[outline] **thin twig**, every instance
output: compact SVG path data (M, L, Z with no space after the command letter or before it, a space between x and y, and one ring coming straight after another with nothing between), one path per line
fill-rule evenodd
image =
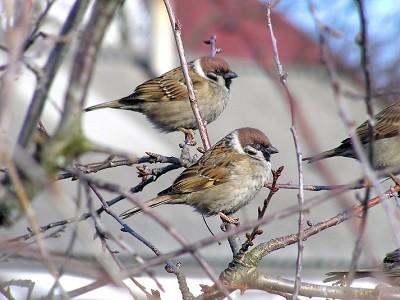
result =
M276 37L275 37L272 24L271 15L271 3L267 2L267 23L271 39L273 50L273 55L281 83L285 92L288 103L290 107L292 124L290 130L292 134L295 148L298 171L298 182L299 186L298 195L297 194L299 208L298 227L298 232L299 236L298 243L298 250L296 266L296 274L295 287L293 295L293 299L297 299L301 280L302 261L303 253L303 240L301 236L304 226L304 216L303 212L304 196L302 158L301 150L296 128L297 128L296 122L297 112L297 104L292 96L287 84L287 76L280 61Z
M374 124L375 124L373 107L371 99L371 81L369 69L369 58L367 53L368 49L368 37L367 28L364 5L362 0L355 0L359 15L361 32L359 41L361 56L361 66L363 70L365 87L365 102L367 109L368 137L369 142L368 145L368 156L369 162L374 168L374 142L375 138L374 131ZM368 210L365 208L362 218L357 238L355 243L348 275L346 278L347 285L350 286L354 278L358 260L362 250L363 238L367 224L368 214ZM370 187L366 187L365 194L363 202L367 206L367 201L370 195Z
M304 185L303 188L306 191L311 191L315 192L322 191L327 191L343 189L353 190L357 189L361 189L366 187L365 183L359 181L352 184L344 185ZM297 184L283 183L279 183L275 186L280 189L293 189L297 190L299 189L299 185ZM267 188L271 188L273 184L269 183L265 185Z
M194 299L194 297L190 290L188 286L186 277L182 270L182 266L179 262L174 268L166 268L167 272L175 274L177 278L180 292L181 290L182 298L184 300L190 300Z
M189 75L187 63L185 56L184 51L183 45L181 37L181 24L176 19L171 5L169 0L163 0L166 7L171 24L173 30L179 56L185 80L186 85L188 90L188 95L191 106L198 126L204 149L208 150L211 146L209 138L207 131L206 125L199 110L199 108L193 88L193 84Z
M182 248L152 259L146 261L145 266L129 269L129 275L139 274L147 268L158 265L169 259L191 252L195 249L197 250L205 247L217 242L225 239L229 236L235 234L239 234L252 229L257 226L266 225L276 220L285 218L298 212L298 205L294 205L284 210L271 214L263 219L241 225L234 228L230 231L217 234L211 238L206 238L195 242L189 245L188 248L182 247ZM334 217L322 222L316 224L304 230L303 235L303 239L305 239L312 235L317 234L321 231L336 225L351 218L360 216L364 211L364 207L362 204L353 206L350 210L340 213ZM394 196L394 194L400 191L400 186L396 186L391 188L383 194L373 198L368 201L368 209L377 205L383 201ZM286 245L297 243L298 239L298 234L293 234L289 236L273 239L275 241L280 241L280 246L273 250L275 250L288 246ZM303 209L306 210L314 207L316 203L313 201L305 202ZM320 203L324 203L327 199L321 199Z
M266 212L268 206L272 198L279 189L277 186L277 181L281 174L284 168L285 167L281 166L276 171L272 170L273 178L269 194L268 195L265 199L263 205L263 207L258 207L258 217L257 215L258 220L261 220L264 216ZM246 240L242 245L237 255L235 255L235 260L237 260L241 258L252 245L253 247L253 242L255 238L257 235L261 235L263 232L260 228L260 226L255 226L250 233L246 233Z
M26 148L31 139L37 123L41 115L49 91L61 62L71 43L56 43L50 53L47 61L43 69L43 77L37 83L35 91L27 112L23 123L23 127L20 132L18 139L18 143L22 148ZM60 36L70 35L79 25L88 6L89 1L82 1L76 0L72 7L70 12L59 34Z
M0 289L2 290L6 288L7 287L11 286L24 287L28 289L27 295L26 299L31 299L33 291L35 284L36 283L30 280L11 280L4 282L0 282ZM11 294L9 293L6 294L10 296L8 299L14 299Z
M120 166L130 166L135 164L152 163L168 163L174 165L178 168L182 166L186 166L185 162L178 158L170 156L165 156L155 153L147 152L147 155L139 158L133 159L129 159L113 160L105 162L104 161L75 166L78 168L85 174L95 173L103 170ZM56 180L60 180L69 178L73 178L72 174L68 172L64 172L56 175ZM156 169L153 169L151 175L155 176L161 172L160 168Z
M65 300L66 299L64 290L62 286L59 281L59 274L57 270L54 265L50 262L49 258L49 254L44 241L42 233L38 224L36 214L31 204L30 200L21 180L19 176L15 164L11 160L7 160L7 167L9 171L10 177L16 192L18 200L20 201L20 204L23 209L31 227L33 232L37 237L36 242L44 264L48 269L50 273L58 283L61 290L61 294Z
M140 201L131 194L127 193L123 191L116 185L104 184L98 180L94 180L86 176L82 175L80 179L91 183L102 189L117 193L123 196L141 209L143 213L149 216L159 224L176 240L180 243L182 247L187 247L189 244L184 237L182 237L170 223L166 221L162 218L144 203ZM202 256L196 249L192 249L191 254L196 260L210 278L222 292L228 296L229 294L219 280L212 269ZM140 239L141 237L128 226L125 226L123 231L133 234L136 238Z
M66 128L72 128L74 122L80 122L80 117L82 113L89 83L91 79L98 53L106 31L118 7L122 2L122 0L113 0L111 1L96 1L93 7L90 18L82 35L82 40L76 52L73 60L74 62L71 72L67 92L64 103L64 107L60 124L59 125L59 130Z
M56 279L49 291L46 298L47 298L51 299L54 295L53 294L56 288L59 284L60 283L59 281L65 271L65 267L67 264L70 258L77 239L78 229L78 223L75 223L75 225L72 231L72 234L69 242L64 253L65 261L59 268L57 281ZM75 213L74 218L77 218L81 207L82 197L82 190L80 185L79 184L77 191L77 195L75 203Z
M96 231L96 235L100 238L103 248L107 248L109 250L110 254L110 255L120 270L122 270L121 266L118 260L116 259L115 254L111 249L106 241L110 236L110 234L106 231L105 227L96 213L94 208L93 201L90 191L90 187L87 183L87 185L85 185L86 190L87 204L88 210L92 217L93 223L94 221L94 226ZM120 278L116 278L114 275L113 278L115 280L119 280L115 283L125 286L129 292L134 298L134 296L131 291L124 282ZM132 276L129 277L132 278Z
M134 230L115 213L111 210L109 206L98 191L96 187L93 183L89 182L88 181L88 185L96 195L97 197L100 201L101 202L105 212L115 219L122 227L121 231L131 234L133 236L141 242L158 256L162 254L161 252L156 246L139 234ZM167 265L175 266L174 265L175 263L171 261L166 261ZM98 215L96 212L96 216Z
M329 53L323 29L320 28L320 23L313 3L309 0L309 9L316 25L319 36L321 51L321 56L322 62L325 66L334 92L334 96L339 110L339 114L343 121L346 127L350 137L354 151L360 162L362 171L370 185L374 188L377 194L382 194L378 179L382 172L377 172L371 167L370 156L367 157L362 146L359 138L356 132L355 124L352 119L342 95L342 88L338 79L334 64ZM400 242L399 230L399 226L397 222L397 217L384 201L383 206L388 216L393 229L394 234L398 242ZM357 231L358 238L353 253L353 258L358 257L357 250L359 247L361 239L361 233L364 229L366 220L364 218L363 221L362 229ZM369 187L367 187L364 203L369 195ZM369 125L369 134L371 133L371 129L372 122ZM352 259L352 265L354 266L355 259ZM368 98L371 98L370 90ZM372 105L368 109L372 111ZM365 84L370 86L370 82ZM368 249L370 247L364 247L364 249ZM368 116L369 119L374 116ZM371 148L369 153L373 152ZM370 104L370 99L368 101Z
M168 165L162 168L158 168L152 172L155 173L146 179L141 181L140 183L130 189L130 193L136 193L140 192L149 184L155 181L162 175L168 172L180 167L179 165ZM50 223L46 225L40 227L40 232L44 232L54 228L69 225L69 224L86 220L91 217L90 213L84 213L79 217L74 219L74 217ZM37 234L32 230L25 234L7 241L5 243L12 243L23 240L27 240L31 238ZM120 195L106 202L108 206L112 206L126 198L122 195ZM99 216L104 210L104 206L102 206L95 211ZM71 172L67 172L68 176L75 177L77 173Z
M23 47L24 51L28 50L33 44L39 35L38 32L46 17L51 8L56 1L57 0L48 0L50 1L46 1L46 5L44 9L37 19L34 23L34 27L31 31L30 35L26 40Z
M105 212L115 219L119 224L123 226L123 228L128 228L129 226L116 214L112 211L110 207L99 192L96 187L96 186L89 182L88 185L93 192L100 201ZM127 245L118 239L114 237L114 235L109 234L108 236L114 240L118 245L129 253L133 257L135 257L138 263L141 264L145 261ZM151 271L147 271L148 276L153 279L158 287L162 290L164 289L159 282L155 279L154 275ZM94 211L96 212L91 212L91 217L95 216L99 218L98 210ZM119 261L112 255L113 259L119 263L117 263L122 270L126 267L120 266ZM150 245L150 247L145 243L152 251L152 247L155 248L154 246ZM157 256L161 253L156 253Z
M210 57L214 57L223 50L221 48L217 48L216 39L216 35L212 35L209 40L204 41L205 44L210 45Z

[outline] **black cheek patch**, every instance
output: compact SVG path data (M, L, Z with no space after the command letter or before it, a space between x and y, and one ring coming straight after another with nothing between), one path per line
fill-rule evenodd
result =
M267 162L268 161L269 163L270 159L270 154L268 152L264 151L263 150L263 155Z
M231 89L230 88L232 82L232 79L225 79L225 85L227 89Z

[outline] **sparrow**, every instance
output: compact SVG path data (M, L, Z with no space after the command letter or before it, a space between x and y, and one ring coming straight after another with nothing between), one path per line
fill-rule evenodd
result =
M377 114L375 116L376 123L373 129L374 131L374 165L376 169L384 169L388 167L400 166L400 102L398 102L387 107ZM357 155L353 149L351 139L349 138L343 140L339 146L333 149L326 151L314 156L303 158L304 161L311 163L323 159L331 157L340 156L357 159ZM367 121L357 127L356 132L365 151L368 151L369 145L370 144Z
M354 277L354 279L358 279L362 278L371 277L383 280L383 281L392 285L400 286L400 248L387 254L383 260L382 265L374 268L360 270L356 270ZM345 280L349 272L330 272L325 275L330 276L323 281L326 282L334 282L332 281L340 282Z
M154 207L164 204L184 204L192 206L196 211L206 216L219 215L222 219L231 223L238 223L229 216L237 211L251 201L271 176L271 167L270 156L278 152L264 133L257 129L247 127L234 130L219 141L215 145L205 152L197 162L189 167L179 175L170 187L159 193L157 197L146 202L149 207ZM135 207L120 214L124 219L142 211Z
M145 115L153 125L161 131L166 133L179 130L185 132L185 129L193 130L198 128L189 100L185 81L181 67L177 67L158 77L149 80L137 86L133 93L123 98L116 100L92 106L85 109L86 112L105 108L109 108L129 110L139 112ZM194 92L199 106L199 110L205 122L210 123L216 119L222 112L225 108L230 97L230 87L233 79L239 76L235 72L231 71L229 66L226 61L218 57L200 57L188 63L189 75L193 83Z

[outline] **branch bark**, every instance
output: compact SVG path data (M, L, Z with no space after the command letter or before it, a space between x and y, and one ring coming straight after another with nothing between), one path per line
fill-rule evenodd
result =
M82 40L74 56L74 62L71 73L63 110L61 121L55 134L48 145L44 148L43 159L44 165L51 170L59 166L63 166L76 156L92 148L88 140L84 136L81 127L81 116L84 103L98 53L106 30L122 0L100 0L95 2L90 18L82 34Z
M26 148L31 140L32 136L42 112L49 91L59 67L71 44L71 39L68 43L62 42L57 42L51 51L47 61L43 69L42 75L37 82L35 91L24 120L23 125L18 138L18 143L22 148ZM76 0L58 36L72 36L73 32L77 29L90 2L85 0L84 1Z

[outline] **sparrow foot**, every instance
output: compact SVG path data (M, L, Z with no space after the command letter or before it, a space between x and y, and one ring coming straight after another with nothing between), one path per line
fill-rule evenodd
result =
M221 212L218 213L218 214L220 217L222 221L235 225L240 225L239 218L235 218L228 216Z
M195 146L196 144L195 138L194 140L195 135L194 131L192 129L182 128L184 127L180 127L177 129L185 134L185 143L191 146Z

